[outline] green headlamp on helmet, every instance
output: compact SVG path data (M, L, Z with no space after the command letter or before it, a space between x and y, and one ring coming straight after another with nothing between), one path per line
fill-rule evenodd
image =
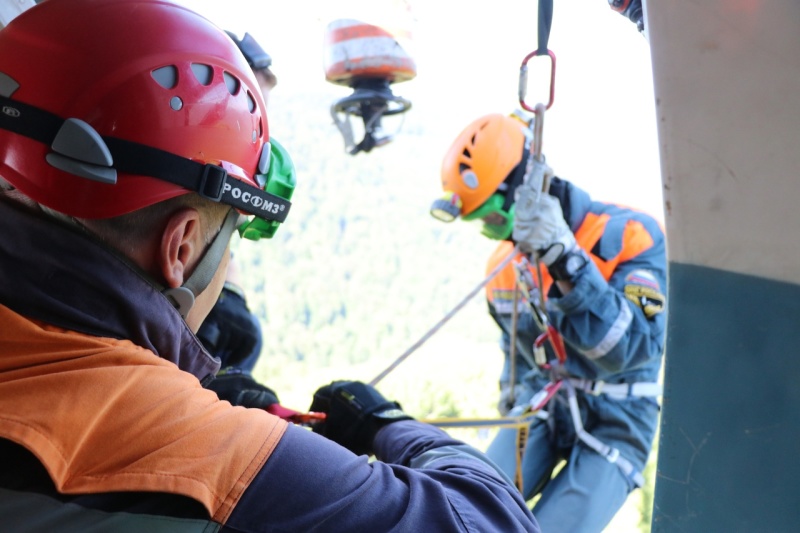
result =
M463 203L458 194L448 190L443 197L434 201L431 207L430 212L433 217L444 222L451 222L459 217L466 221L479 221L483 223L481 233L486 237L497 240L505 240L510 238L513 229L514 207L513 202L507 211L504 206L508 203L505 192L498 192L489 197L489 199L469 214L461 215Z
M462 217L464 221L481 221L483 225L481 232L483 236L496 240L504 240L509 239L512 233L515 207L513 202L508 210L503 209L506 202L506 197L504 193L494 193L490 198L474 211Z
M270 164L266 173L257 176L257 180L262 183L264 191L285 200L290 200L296 185L296 175L295 168L288 152L273 138L270 142ZM272 238L280 225L281 221L269 220L252 216L237 228L241 237L246 239L255 241L265 238Z

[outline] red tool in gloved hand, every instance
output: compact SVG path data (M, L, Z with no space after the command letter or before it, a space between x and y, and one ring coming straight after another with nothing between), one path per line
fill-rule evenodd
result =
M312 427L326 419L326 414L314 412L302 413L280 405L278 396L273 390L257 382L252 376L238 368L229 367L219 371L214 380L207 384L206 388L215 391L221 400L225 400L236 406L261 409L290 422L303 426Z
M303 413L285 407L275 402L264 409L271 414L298 425L306 427L312 427L317 424L325 421L327 416L326 413L318 412L309 412Z

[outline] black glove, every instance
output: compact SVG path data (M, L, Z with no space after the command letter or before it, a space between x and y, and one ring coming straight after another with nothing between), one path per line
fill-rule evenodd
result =
M252 408L265 409L271 405L279 403L279 399L274 391L260 384L247 374L236 368L227 368L219 372L214 380L209 383L206 388L215 391L220 399L229 401L232 405Z
M326 420L313 426L313 431L320 434L358 454L372 455L373 440L378 430L385 425L398 421L414 419L404 413L399 403L387 400L373 386L355 381L335 381L328 385L324 386L317 390L309 410L313 412L322 412L327 414Z

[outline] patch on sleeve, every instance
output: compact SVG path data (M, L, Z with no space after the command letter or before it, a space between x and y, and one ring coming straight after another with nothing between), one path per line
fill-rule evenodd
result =
M635 270L628 274L625 279L624 292L626 298L641 308L647 317L651 318L664 310L666 298L662 293L658 281L653 274L645 270Z

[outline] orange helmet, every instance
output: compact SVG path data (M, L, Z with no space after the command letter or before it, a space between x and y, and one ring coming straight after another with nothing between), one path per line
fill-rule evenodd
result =
M469 219L495 195L496 210L504 212L507 218L513 206L513 193L523 178L525 163L530 147L531 129L521 117L498 114L486 115L474 121L461 132L449 149L444 158L441 170L441 181L445 196L434 203L431 211L434 216L443 220L453 220L459 216Z
M482 205L496 191L509 175L524 159L528 127L516 118L498 113L484 116L474 121L461 132L445 155L441 170L442 190L457 194L461 200L462 204L459 215L468 215Z

